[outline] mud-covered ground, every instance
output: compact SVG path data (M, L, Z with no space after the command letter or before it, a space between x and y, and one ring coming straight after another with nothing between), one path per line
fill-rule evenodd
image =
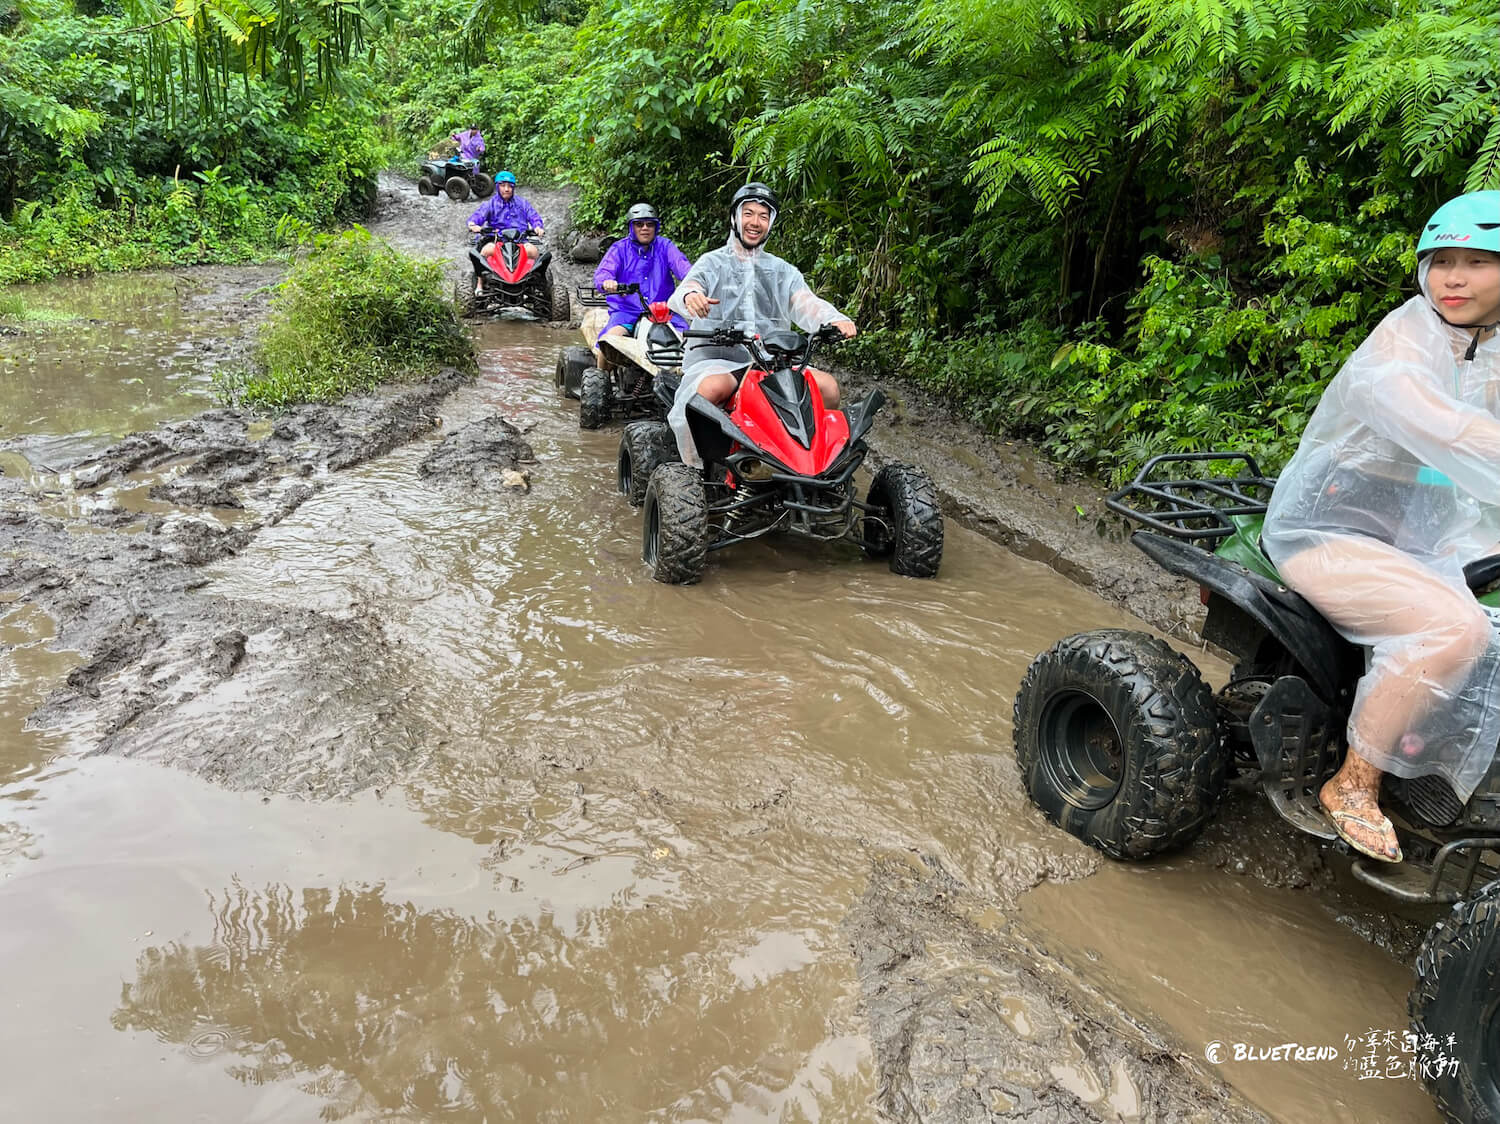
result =
M95 753L145 758L191 771L231 788L330 799L385 785L411 772L442 735L399 684L400 642L388 636L378 604L352 604L337 612L235 600L213 593L201 571L295 512L329 477L434 431L439 403L464 381L455 371L429 383L265 418L222 409L132 436L68 466L58 479L71 496L14 475L0 477L0 595L44 610L57 624L56 646L82 655L33 717L36 724L82 732ZM1241 1121L1264 1119L1162 1032L1139 1021L1046 953L1016 920L1013 901L997 903L967 888L935 859L876 860L864 895L846 920L879 1080L878 1106L889 1119L926 1122ZM1104 513L1096 484L1059 480L1026 448L979 434L920 390L886 383L892 405L873 435L878 458L921 463L940 483L947 516L1086 586L1178 637L1189 638L1199 608L1192 591L1166 578L1128 547L1122 526ZM1327 889L1333 880L1318 849L1271 824L1253 801L1239 798L1200 843L1228 874L1258 873L1274 884ZM420 475L449 487L508 491L524 505L538 468L522 429L497 415L448 435L421 464ZM466 207L436 208L405 183L387 178L370 228L407 252L445 257L461 279ZM1354 907L1349 916L1375 940L1407 953L1413 930ZM567 244L566 193L522 190L543 211L555 247ZM251 296L225 270L225 289L253 318L265 299L259 279ZM569 282L585 283L592 264L564 262ZM853 397L872 384L847 373ZM154 482L132 492L143 473Z

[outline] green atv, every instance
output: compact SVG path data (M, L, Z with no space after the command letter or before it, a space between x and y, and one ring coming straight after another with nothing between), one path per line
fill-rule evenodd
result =
M1129 485L1108 497L1106 506L1142 526L1131 541L1169 572L1198 583L1207 612L1201 636L1238 660L1228 684L1215 694L1189 659L1149 633L1116 629L1080 633L1062 640L1031 663L1014 702L1014 749L1028 795L1051 822L1112 857L1139 861L1190 843L1214 815L1231 775L1254 775L1276 812L1299 830L1341 847L1315 796L1342 761L1348 712L1364 665L1364 651L1343 639L1311 604L1282 584L1260 544L1260 532L1274 480L1263 476L1254 459L1238 453L1212 452L1152 458ZM1408 1013L1418 1042L1442 1043L1444 1064L1422 1066L1422 1079L1447 1119L1465 1124L1500 1123L1500 757L1500 752L1467 804L1440 777L1386 778L1381 803L1397 826L1407 861L1394 866L1362 859L1353 862L1354 877L1402 902L1453 907L1430 931L1417 957ZM1468 566L1465 576L1481 603L1500 611L1500 556ZM1237 476L1199 479L1185 476L1188 461L1236 465Z

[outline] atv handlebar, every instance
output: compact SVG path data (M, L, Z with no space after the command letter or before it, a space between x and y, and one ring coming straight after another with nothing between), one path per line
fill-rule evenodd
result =
M709 329L688 329L683 334L684 338L704 339L717 346L742 346L747 348L756 363L768 370L775 369L778 362L772 351L789 358L793 353L790 348L769 346L762 334L737 326L723 326ZM842 332L832 324L826 324L808 336L790 330L770 334L796 336L802 344L797 360L790 364L795 371L809 366L816 345L844 339Z

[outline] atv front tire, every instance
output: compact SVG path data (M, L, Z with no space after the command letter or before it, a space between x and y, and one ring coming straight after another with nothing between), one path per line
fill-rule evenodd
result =
M1014 702L1013 726L1016 757L1027 793L1051 822L1114 858L1142 859L1183 846L1197 836L1215 812L1226 785L1227 761L1220 747L1213 694L1192 663L1161 640L1147 634L1124 630L1102 630L1070 636L1036 658L1029 668Z
M452 176L445 182L444 189L449 199L455 202L462 202L468 199L470 195L470 190L468 182L463 176Z
M699 471L678 462L658 466L652 474L646 488L644 499L642 556L657 581L672 584L690 584L699 580L706 562L709 533L707 496Z
M569 320L571 311L569 292L566 285L559 281L554 271L550 267L545 274L546 293L549 309L548 319L555 322L565 322Z
M460 317L465 318L473 317L477 309L477 298L472 286L472 281L467 284L462 280L454 282L453 299Z
M596 367L591 367L584 371L581 377L579 399L580 403L579 420L580 427L584 429L598 429L609 421L611 416L611 390L609 374Z
M1418 1050L1418 1063L1429 1063L1420 1076L1445 1119L1463 1124L1500 1121L1500 1074L1495 1067L1500 1051L1500 882L1494 882L1454 906L1448 917L1434 925L1423 942L1415 963L1415 982L1408 999L1408 1009L1419 1043L1429 1035L1438 1043L1435 1049Z
M436 196L439 192L439 188L432 181L429 176L423 175L417 179L417 187L421 195L426 196Z
M632 421L625 425L619 450L617 466L617 490L626 497L633 508L642 505L649 480L658 466L679 460L675 436L668 425L653 421Z
M893 462L881 468L872 482L866 502L874 511L863 522L862 545L868 556L875 558L888 558L890 569L897 574L918 577L934 577L939 570L943 547L943 521L935 485L922 469Z
M475 197L481 199L487 198L494 192L494 180L487 173L477 172L472 175L470 182L472 191Z

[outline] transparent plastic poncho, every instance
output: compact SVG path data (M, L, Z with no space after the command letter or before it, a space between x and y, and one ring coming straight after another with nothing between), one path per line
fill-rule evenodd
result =
M1367 669L1356 690L1348 730L1350 748L1382 770L1407 778L1438 773L1465 802L1485 773L1500 741L1500 636L1467 588L1462 568L1469 562L1500 552L1500 342L1492 336L1464 360L1475 332L1447 325L1428 299L1424 261L1419 294L1388 315L1353 354L1327 388L1271 498L1262 541L1286 582L1314 604L1346 638L1367 648Z
M732 234L724 247L700 256L667 302L673 311L690 320L690 329L704 329L727 325L748 327L762 335L794 325L810 334L832 322L847 319L836 307L812 293L799 269L758 247L746 250ZM751 361L745 348L714 347L700 340L688 340L684 355L683 377L668 417L684 462L694 467L703 466L687 426L686 407L704 378L717 373L742 373ZM693 319L682 300L687 293L695 290L719 301L707 318Z

